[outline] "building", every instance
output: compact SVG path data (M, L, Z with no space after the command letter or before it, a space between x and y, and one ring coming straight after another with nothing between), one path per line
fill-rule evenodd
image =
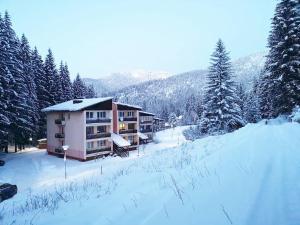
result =
M49 154L61 155L63 152L62 145L68 145L67 155L68 157L80 160L85 160L102 155L113 153L113 148L111 136L113 126L112 97L107 98L79 99L69 101L45 108L46 109L41 110L47 114L47 150Z
M47 150L49 154L60 155L64 154L63 146L67 145L70 148L65 152L68 157L80 160L86 160L105 155L112 154L117 154L121 156L128 156L130 151L138 148L141 143L146 143L153 140L154 128L153 123L155 114L141 111L141 107L117 102L113 102L111 97L106 98L80 99L72 100L52 106L46 108L42 110L47 116Z
M141 135L140 139L143 143L147 143L153 141L154 129L154 117L155 115L151 113L143 111L140 111L139 114L140 133L145 135L148 138L146 138Z
M139 111L142 109L138 106L130 105L117 102L113 102L112 106L113 112L113 124L114 140L115 138L113 149L118 154L122 154L122 152L127 152L131 150L136 150L139 145L139 138L138 134L139 126ZM126 141L121 141L120 137L124 139ZM121 146L120 143L124 143ZM127 145L126 142L124 142L127 141Z
M154 117L154 132L160 131L164 129L165 129L165 123L163 119L156 117Z

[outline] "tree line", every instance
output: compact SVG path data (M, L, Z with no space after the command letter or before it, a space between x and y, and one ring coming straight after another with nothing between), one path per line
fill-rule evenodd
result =
M75 98L89 98L96 97L94 87L85 85L78 74L75 80L71 82L69 69L67 63L61 61L57 69L52 51L49 49L44 61L36 48L31 48L27 39L24 34L19 38L13 28L9 14L5 12L4 16L0 16L0 113L0 149L8 150L8 143L15 144L15 150L24 148L24 145L46 136L46 119L45 114L41 112L43 108Z
M242 85L238 85L232 81L232 68L229 55L222 40L217 41L216 48L211 57L211 65L207 77L206 91L203 100L203 108L201 111L196 128L192 128L185 133L188 138L193 139L209 134L216 134L230 132L235 130L243 126L248 122L257 122L261 119L270 119L282 115L289 115L295 107L300 105L300 0L281 0L276 7L268 40L268 46L269 50L264 68L258 80L254 80L252 89L249 93L245 93Z

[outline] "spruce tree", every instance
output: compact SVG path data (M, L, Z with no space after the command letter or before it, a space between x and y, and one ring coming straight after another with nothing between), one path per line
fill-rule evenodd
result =
M202 133L210 133L225 132L232 131L244 125L244 121L242 118L240 106L240 100L236 93L236 85L231 79L232 74L232 70L229 55L225 48L223 43L220 39L217 43L216 48L211 58L211 65L207 77L207 84L205 96L204 101L204 108L199 125Z
M51 100L52 100L51 96L48 90L48 80L45 74L44 70L44 66L42 58L39 54L37 48L34 48L31 58L32 62L32 70L34 74L35 81L36 87L36 91L38 104L37 104L39 115L38 119L37 138L42 138L46 137L46 115L41 110L51 105L52 104Z
M27 116L26 114L27 124L28 124L27 128L30 129L30 137L36 139L36 132L38 128L39 110L38 106L38 102L36 90L35 78L35 74L33 69L31 56L32 54L29 45L28 41L24 34L23 34L21 38L20 48L19 55L20 62L22 65L22 75L24 82L25 80L25 85L26 89L24 89L22 94L26 97L26 109Z
M93 85L89 85L87 86L86 87L86 92L85 97L88 98L96 98L97 97L96 92Z
M62 96L62 101L67 101L73 99L73 95L72 84L70 79L70 75L67 64L64 65L63 62L61 62L59 70L59 73L61 78Z
M275 117L281 114L289 114L295 106L300 104L300 9L299 11L300 5L299 0L282 0L276 5L275 15L272 21L272 29L270 33L268 43L269 51L266 62L265 71L266 71L260 85L261 87L261 93L262 105L264 106L267 101L271 102L267 109L263 108L263 114L270 114L270 117ZM264 97L265 94L268 97Z
M79 74L78 73L73 83L73 90L74 98L76 99L85 98L86 93L86 89L85 85L81 79Z
M47 80L47 84L46 89L49 94L49 101L50 105L53 105L57 103L57 95L55 92L56 89L55 84L56 86L57 73L56 67L54 62L54 58L51 49L50 50L49 48L48 53L45 59L44 67L45 79Z

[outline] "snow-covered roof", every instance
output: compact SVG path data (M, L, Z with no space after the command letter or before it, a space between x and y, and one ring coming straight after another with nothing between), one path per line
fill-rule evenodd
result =
M141 114L147 115L148 117L148 115L151 116L155 116L155 114L149 112L143 111L138 112Z
M157 117L154 117L154 120L164 121L165 120Z
M121 136L117 134L113 133L111 134L111 138L116 145L120 147L127 147L131 145L130 143Z
M63 111L78 111L82 110L87 107L112 99L112 97L107 97L103 98L98 98L80 99L72 100L68 101L58 104L42 109L43 112ZM75 103L73 102L76 101Z
M137 133L140 138L144 140L147 140L148 138L146 135L140 132Z
M140 107L140 106L128 104L117 102L113 102L116 104L122 106L128 107L135 108L139 110L143 109Z

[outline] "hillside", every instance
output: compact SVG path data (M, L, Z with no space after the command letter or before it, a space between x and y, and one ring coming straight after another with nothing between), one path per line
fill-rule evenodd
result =
M184 115L187 107L187 102L191 101L191 99L201 99L202 97L206 81L207 70L196 70L172 76L165 79L156 80L152 80L127 87L119 90L106 93L105 96L116 96L119 101L143 106L144 109L155 113L161 117L165 117L171 112L175 112L178 114ZM264 53L258 53L237 60L233 62L234 79L236 82L244 85L247 92L252 86L252 81L259 76L264 64Z
M63 159L46 155L44 151L34 151L6 156L7 166L0 170L0 177L8 181L12 179L19 182L20 192L12 199L5 202L5 207L1 208L0 224L33 224L45 225L52 224L79 224L127 225L138 224L149 225L154 224L175 225L190 224L188 225L208 224L229 225L227 224L252 225L279 224L284 225L300 224L300 201L299 197L300 187L299 163L300 159L300 125L296 123L288 123L283 120L278 119L270 121L267 126L263 121L257 124L250 124L234 132L220 136L213 136L190 142L185 141L182 135L183 128L179 127L157 133L158 144L152 143L141 149L139 158L136 152L131 152L129 158L109 158L84 163L68 160L68 180L64 182L63 173ZM99 173L102 165L104 174Z

